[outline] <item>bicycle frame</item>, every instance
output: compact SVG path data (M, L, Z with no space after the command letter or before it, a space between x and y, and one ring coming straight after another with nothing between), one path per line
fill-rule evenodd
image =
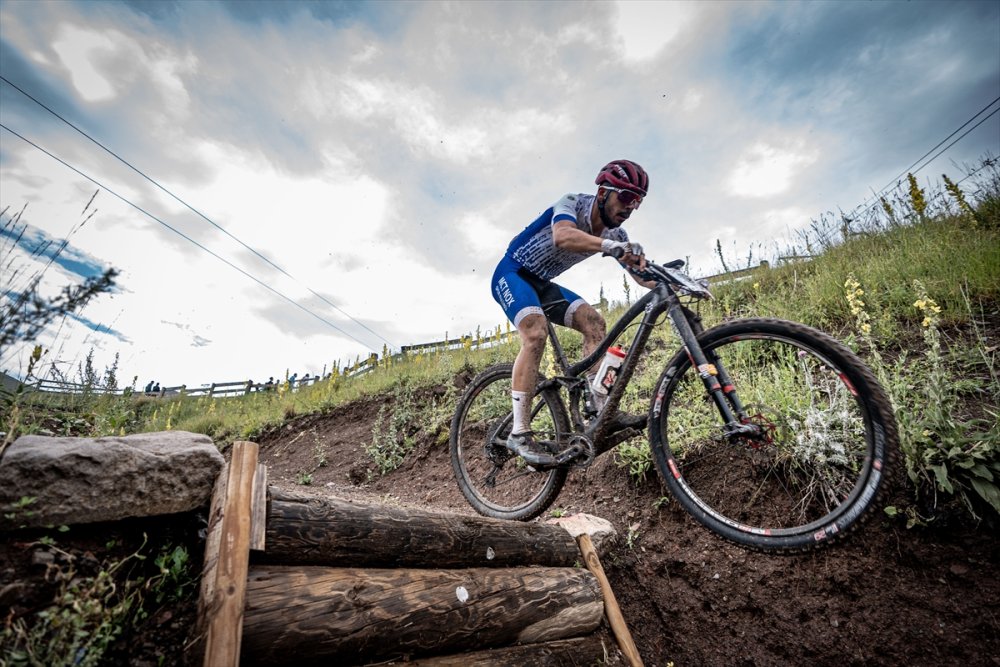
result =
M619 437L609 437L608 428L636 368L658 318L665 310L681 341L682 346L702 379L706 389L724 419L724 436L740 435L752 437L759 434L759 427L752 424L729 376L721 362L712 352L705 353L697 341L697 336L703 329L698 318L682 304L677 293L669 283L660 280L654 288L638 300L619 319L591 354L571 365L558 340L553 323L547 322L549 339L552 343L556 361L564 375L544 381L539 387L565 386L570 395L570 415L575 431L586 436L595 446L595 457L605 453L633 435L626 431ZM581 402L591 390L586 380L586 372L595 365L609 347L634 321L640 313L644 313L636 334L619 369L618 377L609 394L605 405L597 416L589 425L585 425L580 409Z

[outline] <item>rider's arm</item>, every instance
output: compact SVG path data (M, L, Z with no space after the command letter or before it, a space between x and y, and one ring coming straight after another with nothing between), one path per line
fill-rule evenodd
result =
M602 239L578 228L573 220L563 219L553 223L552 227L553 233L553 241L558 248L574 252L587 253L601 252Z
M564 219L556 222L552 225L553 231L553 241L557 247L574 252L601 252L603 239L579 229L572 220ZM645 259L644 255L627 254L618 261L625 268L634 267L645 269ZM642 280L630 272L631 277L640 285L651 289L655 286L655 282Z

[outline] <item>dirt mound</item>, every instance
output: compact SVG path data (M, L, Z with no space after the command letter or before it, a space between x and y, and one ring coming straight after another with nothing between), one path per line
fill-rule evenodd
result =
M611 520L623 538L604 564L646 665L785 665L789 664L884 665L1000 665L1000 545L989 531L953 521L944 527L907 529L901 519L890 519L880 513L846 543L811 555L773 556L750 552L721 541L689 519L652 473L636 484L607 454L586 471L574 472L552 509L555 513L587 512ZM381 476L366 452L383 399L360 400L328 414L301 417L260 438L262 461L268 464L271 484L353 499L472 514L454 479L441 427L426 431L414 424L408 434L417 443L398 469Z
M719 540L687 516L651 473L637 483L606 454L585 471L572 473L551 513L587 512L612 521L622 538L602 561L646 665L652 667L706 665L1000 665L1000 545L991 529L964 524L954 516L927 527L907 529L902 518L890 519L880 512L845 543L810 555L772 556L747 551ZM81 577L94 577L110 563L128 559L127 571L144 590L148 615L140 625L114 640L100 664L129 665L182 664L182 649L193 627L194 601L173 588L152 556L183 545L194 564L202 561L201 516L177 516L71 528L70 532L26 531L0 542L0 616L6 624L46 607L62 588ZM396 470L381 476L365 448L372 442L374 427L385 428L383 409L398 397L374 397L343 406L328 414L299 417L258 439L271 483L284 488L362 501L474 514L459 491L449 463L446 425L405 424L401 430L415 445ZM441 387L418 391L414 401L441 404L451 394ZM132 555L142 547L151 556L143 561Z

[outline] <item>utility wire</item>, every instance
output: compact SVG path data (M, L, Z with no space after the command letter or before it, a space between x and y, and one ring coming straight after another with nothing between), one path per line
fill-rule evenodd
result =
M93 137L42 102L37 99L5 77L0 75L1 80L66 124L111 155L158 188L210 224L218 229L271 266L283 274L304 287L311 293L369 332L388 344L390 348L395 346L389 340L352 316L341 308L297 279L280 266L240 239L174 194Z
M232 268L313 317L362 345L368 347L366 343L282 293L185 234L116 192L15 131L0 123L0 127L34 147L117 198L196 246Z
M1000 106L972 127L914 171L912 169L943 144L992 106L1000 101L1000 97L997 97L975 114L968 120L892 179L889 183L874 194L871 200L873 202L883 195L898 182L901 177L908 173L917 173L949 148L1000 110ZM852 213L866 206L869 201L864 201L852 210ZM866 211L870 209L871 205L867 205Z
M918 163L932 151L934 150L933 148L919 160L912 165L906 170L902 173L911 173L915 174L918 173L932 162L938 157L967 135L978 127L983 123L994 115L1000 112L1000 106L989 114L981 119L980 121L967 130L953 141L927 160L921 165L912 171L908 170ZM863 215L872 209L876 205L877 201L873 201L862 211L862 215ZM875 197L877 198L884 195L888 190L888 189L893 183L889 183L891 184L882 189ZM934 147L935 149L943 143L948 140L947 138ZM853 210L856 211L864 205L864 202ZM953 132L948 138L954 136L955 132ZM894 179L894 183L898 182L898 176L897 179ZM998 97L991 105L1000 99ZM963 127L968 124L971 120L962 126ZM982 114L982 111L978 112Z
M939 151L914 170L910 171L944 143L971 123L993 105L1000 101L1000 97L997 97L950 134L910 165L879 191L873 194L872 199L867 199L850 211L847 215L854 218L864 215L874 207L880 198L892 187L897 184L902 175L909 173L918 173L951 147L994 115L1000 112L1000 107L994 110ZM821 234L818 240L829 241L834 231L831 230L825 234ZM973 175L986 166L986 165L969 174L958 183L960 183ZM860 214L854 215L860 210Z

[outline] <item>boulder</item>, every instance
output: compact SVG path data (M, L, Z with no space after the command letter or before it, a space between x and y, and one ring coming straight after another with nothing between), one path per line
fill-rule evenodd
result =
M210 437L178 430L118 437L85 438L22 436L6 449L0 462L0 529L99 522L188 511L208 504L215 480L225 462Z
M547 520L547 523L561 526L575 538L585 534L589 535L597 552L603 556L611 548L617 535L612 523L605 519L584 513L575 514Z

